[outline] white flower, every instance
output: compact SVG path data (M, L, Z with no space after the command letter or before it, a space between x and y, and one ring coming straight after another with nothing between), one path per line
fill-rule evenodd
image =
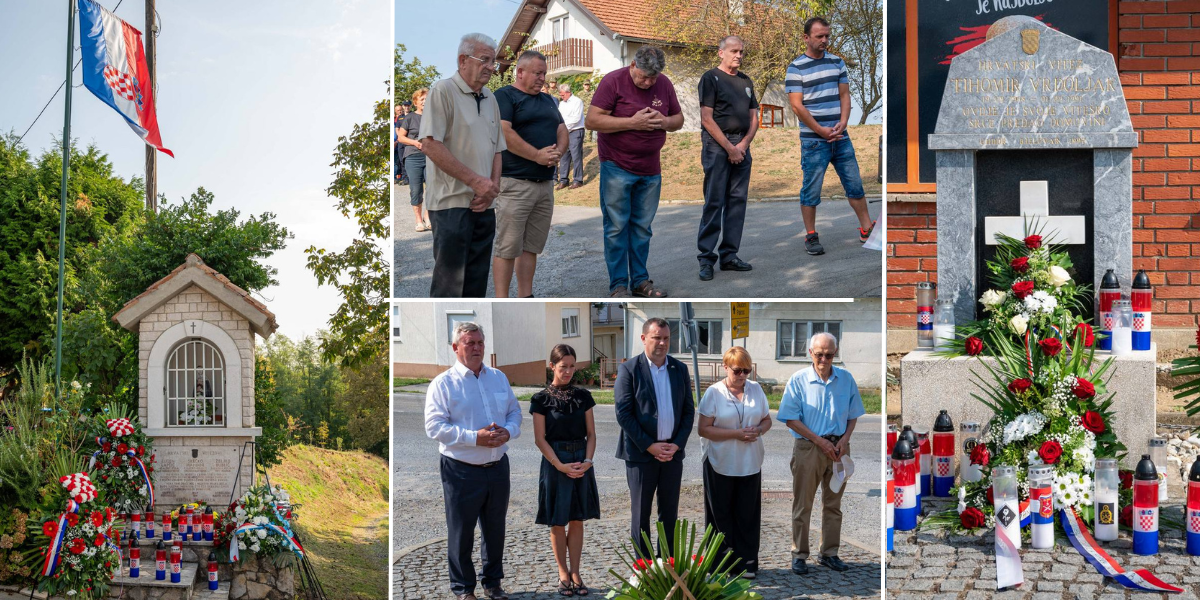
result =
M1027 454L1026 461L1031 465L1038 465L1043 464L1043 462L1039 455L1038 450L1032 448Z
M256 531L257 536L261 541L261 539L265 539L267 536L267 531L264 529L260 529Z
M1026 331L1028 324L1028 318L1020 314L1019 314L1012 317L1009 324L1012 331L1018 335L1023 335Z
M981 301L982 304L988 307L992 307L1003 303L1006 298L1006 292L994 290L986 290L982 296Z
M632 587L637 588L639 584L639 578L635 575L630 577L628 581Z
M1065 269L1058 266L1051 266L1049 269L1051 283L1057 288L1060 287L1072 279Z
M260 551L261 547L256 541L251 547L251 551L256 553Z
M246 545L243 541L239 540L238 542L238 546L239 550L244 550L248 547Z

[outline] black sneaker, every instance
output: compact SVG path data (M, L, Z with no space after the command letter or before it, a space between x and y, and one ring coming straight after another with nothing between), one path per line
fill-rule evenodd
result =
M701 264L699 270L699 279L702 281L708 281L712 280L714 276L714 272L713 265L709 264Z
M721 263L720 268L721 270L742 271L749 271L753 269L752 265L734 256L731 260Z
M836 556L823 556L819 559L819 563L835 571L842 572L849 570L850 567L840 560L840 558Z
M877 222L872 221L871 225L866 229L859 228L858 230L859 232L860 242L865 243L868 241L869 237L875 226Z
M818 233L814 232L813 233L807 234L805 238L805 249L809 255L821 255L825 253L823 247L819 242Z
M792 572L798 575L807 575L809 571L805 559L793 559L791 567Z

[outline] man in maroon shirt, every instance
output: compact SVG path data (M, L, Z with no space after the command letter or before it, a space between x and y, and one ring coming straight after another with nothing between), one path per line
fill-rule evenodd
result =
M598 131L598 152L600 160L600 205L603 217L605 258L610 278L610 296L661 298L667 295L665 291L654 287L647 270L647 257L652 234L651 225L658 206L661 183L660 151L665 142L667 131L678 131L683 125L684 119L672 82L661 72L665 66L665 54L659 47L643 46L637 50L633 64L609 73L602 79L594 94L585 122L587 129Z

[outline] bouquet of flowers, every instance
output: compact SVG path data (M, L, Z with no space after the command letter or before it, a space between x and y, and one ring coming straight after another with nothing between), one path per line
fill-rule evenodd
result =
M628 578L613 570L608 571L620 581L605 597L614 600L661 600L686 597L685 592L695 598L706 600L761 600L763 596L751 590L753 583L733 571L736 560L728 553L719 557L724 535L708 526L699 542L700 552L696 554L696 527L684 519L676 523L672 555L667 554L666 547L660 548L660 557L644 556L641 549L620 548L617 553L631 574ZM658 522L659 540L667 539L664 523ZM643 531L643 537L646 547L652 547L650 537Z
M290 520L283 515L290 514L290 496L282 487L262 485L250 488L230 508L236 528L228 534L229 556L235 561L241 552L248 551L258 556L270 557L290 552L299 555L303 555L303 550L290 528Z
M95 475L94 479L101 501L121 513L139 513L154 504L153 479L154 468L153 441L144 432L137 418L124 407L114 403L107 406L88 422L89 437L95 440L97 445L89 455Z
M40 536L45 547L39 566L41 579L38 589L51 595L87 598L106 598L109 584L120 567L120 556L115 532L111 530L116 515L113 509L97 501L97 491L87 474L80 471L66 459L59 459L58 472L62 473L57 484L47 490L40 518L30 523L31 535Z

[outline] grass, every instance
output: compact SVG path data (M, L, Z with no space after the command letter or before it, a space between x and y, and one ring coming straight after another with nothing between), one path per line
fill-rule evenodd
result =
M288 490L294 502L300 504L295 525L328 597L355 600L384 600L388 591L388 548L389 498L387 460L358 451L341 452L297 444L287 450L281 464L269 469L271 482Z
M866 414L881 414L881 391L868 389L860 391ZM615 402L612 389L600 390L592 389L591 393L594 401L600 405L611 405ZM767 394L771 410L778 410L782 397L781 392ZM533 394L524 394L517 397L522 401L529 401Z
M750 199L798 196L802 178L798 129L794 128L760 129L751 146L753 163L749 192ZM703 171L700 164L700 132L682 132L668 134L666 143L661 152L662 176L661 200L702 200ZM883 187L878 182L880 125L849 126L849 131L859 163L864 189L868 195L880 195ZM595 142L584 142L584 186L575 190L555 191L555 203L560 205L599 206L599 163ZM831 166L827 171L822 192L822 197L844 197L844 190Z
M393 381L393 388L398 388L404 386L426 384L432 380L423 378L395 378Z

